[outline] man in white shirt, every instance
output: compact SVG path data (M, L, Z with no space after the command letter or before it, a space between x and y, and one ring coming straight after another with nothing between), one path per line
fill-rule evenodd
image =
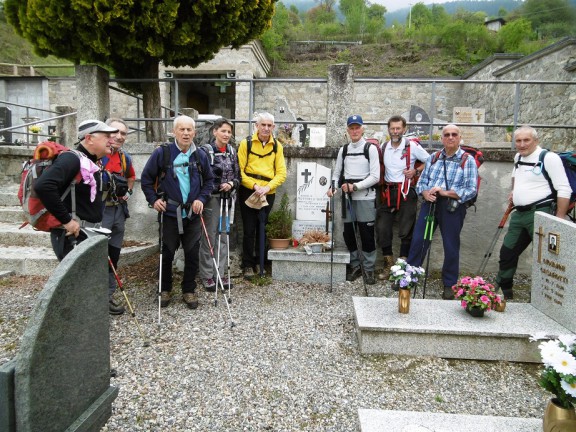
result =
M415 167L415 161L424 163L430 155L418 143L403 137L406 131L406 120L401 116L393 116L388 121L388 133L391 139L382 145L382 150L385 169L385 182L382 195L379 200L376 218L376 231L379 245L382 249L384 261L383 272L378 275L380 280L388 280L390 268L394 263L392 247L393 237L393 226L395 219L398 224L398 233L401 243L399 257L408 257L417 213L418 196L414 188L419 174L425 168L423 163L419 168Z
M499 270L496 280L506 299L513 299L513 280L520 255L531 243L534 231L534 211L543 211L551 213L555 204L555 215L560 218L565 218L568 210L571 193L571 188L560 157L555 153L542 149L539 145L537 130L529 126L522 126L515 131L514 137L517 153L514 159L515 163L512 175L512 190L509 196L509 200L515 207L516 211L512 213L509 226L500 251ZM544 169L550 179L550 183L544 174ZM545 152L542 158L541 152Z

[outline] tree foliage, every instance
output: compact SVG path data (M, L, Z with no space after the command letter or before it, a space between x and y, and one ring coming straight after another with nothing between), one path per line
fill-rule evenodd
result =
M274 12L274 0L138 0L5 0L4 6L7 19L17 32L32 43L37 53L43 56L51 54L78 63L95 63L112 69L118 78L158 78L159 62L175 67L188 66L194 67L210 59L224 46L231 45L234 49L256 38L271 25L271 19ZM159 83L146 83L131 88L143 92L144 100L144 113L146 117L160 117ZM161 138L159 123L150 122L147 126L148 139L157 140Z

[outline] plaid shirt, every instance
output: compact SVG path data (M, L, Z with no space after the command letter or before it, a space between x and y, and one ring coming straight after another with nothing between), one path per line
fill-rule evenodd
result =
M463 203L473 198L477 193L478 172L476 164L472 156L467 156L463 169L461 166L461 159L464 151L459 147L456 153L450 157L446 157L445 150L442 150L439 157L436 162L432 164L433 159L435 159L434 155L427 160L425 166L424 170L421 175L416 188L418 194L435 186L438 186L445 190L453 190L460 197L459 202ZM446 167L446 175L445 177L444 164ZM448 182L446 186L446 178Z

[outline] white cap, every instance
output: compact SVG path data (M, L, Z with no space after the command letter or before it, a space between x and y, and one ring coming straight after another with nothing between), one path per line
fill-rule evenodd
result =
M103 122L98 120L86 120L79 124L78 131L78 139L83 140L86 135L98 132L113 133L118 132L118 129L112 127L107 125Z

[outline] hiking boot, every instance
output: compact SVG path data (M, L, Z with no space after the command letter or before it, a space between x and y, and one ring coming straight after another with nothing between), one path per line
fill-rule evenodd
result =
M513 293L513 289L511 288L509 289L502 289L502 292L505 300L511 300L514 298Z
M163 308L167 307L169 304L171 300L171 292L167 291L162 291L160 297L160 306Z
M362 267L358 266L349 271L346 275L346 281L353 281L359 278L362 274L361 268Z
M245 267L243 271L243 277L248 280L251 280L255 275L254 271L252 267Z
M233 288L233 285L232 280L227 277L223 277L225 278L222 278L222 282L224 289Z
M187 305L190 309L196 309L198 306L198 299L195 293L191 292L192 293L184 293L183 296L183 300Z
M442 297L443 300L454 300L455 296L454 297L454 293L451 287L447 287L445 286L443 290Z
M124 313L125 312L125 308L121 305L116 303L111 299L109 301L109 314L112 315L120 315Z
M376 282L373 271L366 271L366 275L365 280L366 284L371 285L377 284L376 283Z
M206 279L202 279L202 283L204 287L205 290L209 292L214 292L216 289L216 284L213 278L210 278Z
M387 255L383 257L383 270L382 272L378 274L378 279L381 280L388 280L390 275L390 267L394 265L394 259L392 255Z

